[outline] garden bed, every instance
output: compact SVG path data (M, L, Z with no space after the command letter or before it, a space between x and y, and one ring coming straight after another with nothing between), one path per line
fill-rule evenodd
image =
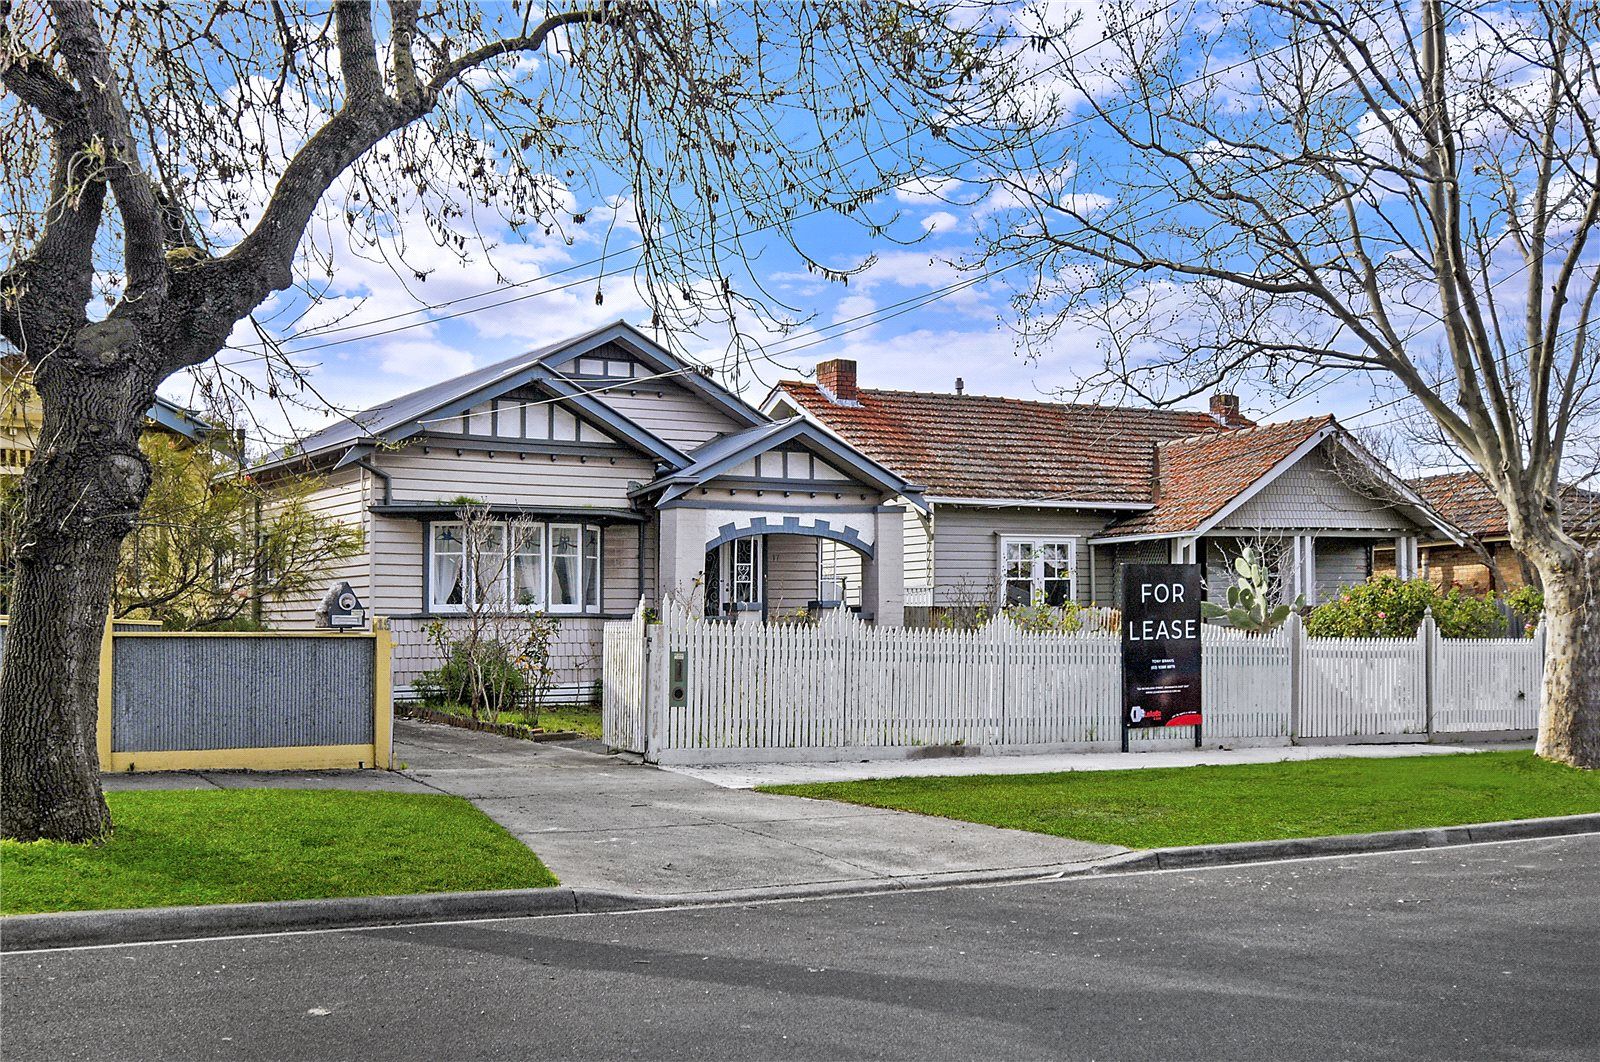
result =
M548 730L516 721L492 722L445 710L422 705L404 705L399 708L399 713L408 718L519 739L549 742L575 740L585 736L574 730Z

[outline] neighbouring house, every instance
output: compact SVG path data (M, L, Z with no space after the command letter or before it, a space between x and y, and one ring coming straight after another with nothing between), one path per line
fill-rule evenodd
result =
M1409 485L1449 522L1468 537L1463 543L1440 536L1425 537L1419 544L1420 572L1444 588L1454 585L1477 592L1508 592L1530 584L1538 585L1537 573L1522 555L1511 545L1506 512L1481 474L1474 470L1421 477L1409 480ZM1568 532L1581 542L1600 542L1600 493L1569 486L1562 493L1563 521ZM1379 572L1394 572L1393 551L1387 550L1378 553L1375 563Z
M27 370L21 366L19 356L12 355L0 360L0 420L0 484L12 482L23 474L32 458L43 419L42 407ZM193 412L159 396L147 413L147 429L197 442L215 429Z
M591 691L599 673L603 623L672 597L723 620L750 622L850 603L872 622L902 623L902 534L905 506L923 506L919 488L807 418L767 416L626 323L620 322L510 358L354 414L252 469L264 483L290 471L318 473L317 509L363 528L364 550L329 570L324 585L346 580L374 614L389 617L396 632L395 682L402 688L437 660L423 629L437 619L454 630L485 608L508 614L546 612L560 620L554 657L561 694ZM264 602L264 616L275 629L312 626L321 593ZM461 515L465 509L505 525L476 547L467 545ZM848 583L839 578L838 554L853 556Z
M761 406L772 417L800 416L923 489L921 503L904 504L907 605L936 610L1039 601L1120 604L1120 565L1139 562L1204 561L1210 597L1225 596L1234 556L1253 543L1274 563L1283 599L1302 594L1313 604L1341 586L1364 581L1373 571L1375 551L1387 548L1413 571L1421 538L1459 541L1461 535L1414 491L1380 464L1329 415L1259 426L1242 415L1235 396L1215 395L1207 412L1058 403L966 394L915 392L859 387L855 362L839 359L818 365L816 382L781 381Z

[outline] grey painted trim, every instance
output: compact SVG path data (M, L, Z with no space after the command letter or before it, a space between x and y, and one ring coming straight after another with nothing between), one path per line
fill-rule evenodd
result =
M849 546L871 560L875 555L874 547L862 541L856 528L833 528L828 520L820 519L814 520L809 524L802 524L799 517L787 517L775 525L762 517L755 517L749 526L743 528L731 523L722 525L718 530L718 536L707 542L705 549L709 552L731 541L748 537L781 534L830 539Z
M594 523L615 522L642 523L647 519L644 514L625 509L568 507L513 504L485 504L485 508L494 516L523 515L545 518L567 518ZM437 520L459 521L459 511L463 506L450 502L403 502L368 506L374 514Z
M811 443L838 463L866 479L886 493L905 496L915 504L920 498L920 488L908 482L847 444L842 444L831 435L817 431L809 422L797 417L776 431L763 435L690 475L679 474L666 477L651 486L664 486L668 488L662 501L669 501L683 494L689 487L704 484L758 454L799 439Z
M696 369L626 322L619 320L613 324L541 359L544 363L576 357L610 343L622 346L642 362L662 373ZM750 427L767 423L770 419L699 371L691 371L675 378L681 385L707 399Z
M615 458L619 456L630 456L636 452L634 448L608 443L594 443L563 440L507 439L497 437L433 432L423 431L412 437L412 445L433 449L447 449L530 454L551 454Z
M694 486L748 490L787 491L801 493L828 494L860 493L863 485L856 481L721 476L716 478L715 483L708 481Z
M769 511L827 515L853 513L903 512L905 507L891 504L870 504L821 507L801 504L757 503L747 503L732 499L714 502L678 499L661 503L654 507L658 510L678 508L720 510Z

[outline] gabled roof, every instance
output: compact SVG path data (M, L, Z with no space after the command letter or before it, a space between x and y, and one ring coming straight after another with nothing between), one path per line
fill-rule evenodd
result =
M304 439L292 452L286 449L270 454L259 468L268 468L335 452L362 443L399 441L418 431L424 418L454 415L515 388L535 384L568 401L570 407L674 468L687 462L687 456L605 405L553 366L609 344L619 345L661 375L673 374L674 380L746 424L766 424L767 418L630 325L619 320L572 338L564 339L398 397L352 415Z
M1425 500L1453 524L1472 537L1482 540L1509 537L1507 514L1483 475L1475 470L1413 478L1407 482ZM1563 520L1567 533L1582 538L1600 537L1600 493L1568 485L1562 489Z
M1073 501L1145 508L1151 501L1155 447L1163 441L1226 430L1209 413L1057 403L975 395L860 389L856 404L835 404L813 383L781 381L774 392L878 462L923 485L930 497Z
M1108 527L1101 538L1150 537L1192 533L1222 511L1276 468L1324 439L1335 422L1330 415L1222 432L1216 432L1164 442L1157 449L1155 477L1157 498L1153 508Z
M904 496L914 504L923 505L918 487L798 416L784 420L774 421L712 439L693 451L688 465L632 492L635 496L662 490L658 504L681 496L691 489L706 483L760 454L791 444L800 443L825 456L831 463L889 494Z
M1314 417L1169 441L1158 446L1155 476L1157 501L1153 508L1116 523L1097 536L1097 542L1199 535L1207 532L1282 474L1322 445L1339 446L1361 475L1393 499L1392 504L1419 524L1430 525L1449 538L1459 541L1461 532L1442 517L1416 493L1372 457L1331 415Z

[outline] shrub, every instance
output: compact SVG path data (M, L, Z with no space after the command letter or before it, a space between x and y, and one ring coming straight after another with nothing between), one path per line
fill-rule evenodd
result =
M1543 589L1530 585L1524 585L1504 597L1505 603L1527 622L1530 629L1540 622L1544 608Z
M413 685L422 702L435 707L468 707L473 718L485 717L492 721L505 711L536 708L553 676L551 649L558 622L540 613L523 620L519 641L506 640L471 631L468 637L452 640L444 623L436 621L428 628L429 638L445 658L440 667L421 673Z
M1379 575L1363 584L1342 589L1336 598L1312 610L1306 624L1307 634L1320 637L1411 637L1416 635L1426 611L1431 608L1441 634L1446 637L1490 637L1503 633L1504 620L1495 607L1493 597L1477 597L1454 587L1444 591L1424 579L1404 581L1389 575Z

